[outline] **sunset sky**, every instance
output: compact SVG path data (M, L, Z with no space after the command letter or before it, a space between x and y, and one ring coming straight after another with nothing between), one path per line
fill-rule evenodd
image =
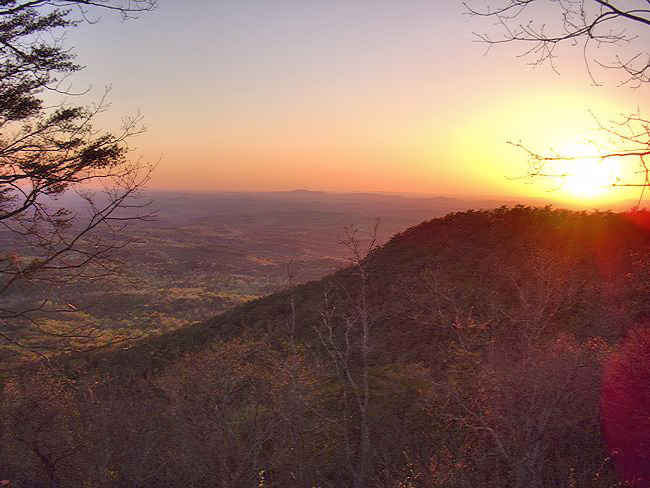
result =
M93 87L91 98L98 99L106 85L112 86L110 111L102 117L103 126L117 126L122 116L142 111L148 131L134 142L137 152L152 160L163 157L151 185L155 188L191 190L287 190L298 188L332 191L374 191L443 194L514 195L579 198L579 189L546 192L553 184L547 180L533 185L507 178L526 174L526 155L506 142L520 140L534 150L574 150L582 140L598 138L591 110L601 121L644 107L649 87L634 89L611 82L602 87L592 86L579 50L560 50L557 75L548 65L533 69L521 55L526 47L513 45L497 46L484 57L485 47L475 42L472 31L497 33L491 21L466 16L461 2L358 0L328 2L312 0L226 0L217 2L160 0L159 9L127 23L104 11L100 24L83 25L67 34L67 44L76 46L77 60L87 68L72 79L75 88ZM638 192L616 192L615 197L635 196Z

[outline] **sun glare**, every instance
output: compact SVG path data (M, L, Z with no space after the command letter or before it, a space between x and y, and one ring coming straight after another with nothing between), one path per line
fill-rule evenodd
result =
M605 197L620 176L620 166L618 158L601 158L592 147L577 145L565 153L570 159L562 163L565 167L562 170L565 175L562 185L562 190L575 199L591 199L601 197Z

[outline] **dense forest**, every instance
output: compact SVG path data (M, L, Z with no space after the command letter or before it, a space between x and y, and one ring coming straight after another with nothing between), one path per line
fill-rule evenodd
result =
M350 266L332 275L243 304L208 321L104 351L69 354L24 366L2 375L0 477L18 487L189 486L248 487L616 487L647 473L647 417L650 341L646 328L650 321L650 215L646 213L582 212L520 206L449 214L407 229L376 249L362 233L349 233Z

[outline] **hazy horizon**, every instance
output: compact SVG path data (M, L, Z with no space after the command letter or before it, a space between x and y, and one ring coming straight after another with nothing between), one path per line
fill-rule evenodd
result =
M488 203L493 202L497 206L502 204L511 205L519 204L530 205L551 205L557 208L565 208L585 210L605 210L624 211L637 207L639 198L614 198L598 201L587 201L563 200L555 197L551 191L546 195L537 196L459 193L431 193L351 190L314 190L306 188L294 188L278 190L219 190L201 189L197 190L164 188L150 188L145 191L154 194L175 194L220 195L272 195L303 194L307 196L324 195L335 197L340 196L353 196L357 195L399 197L416 200L437 199L451 199L460 201ZM643 200L639 208L646 208Z
M98 24L83 24L68 33L66 43L73 47L85 69L70 79L76 89L94 88L84 98L95 102L109 84L111 108L100 120L109 129L118 125L121 117L141 110L148 131L132 141L135 154L153 162L163 157L149 185L154 188L176 190L267 191L307 188L317 191L347 191L436 194L486 194L549 197L547 190L557 186L557 181L545 179L529 184L519 178L527 173L526 153L507 143L521 141L534 150L574 151L582 141L602 138L594 130L598 123L641 108L648 87L617 86L607 69L593 74L605 86L593 86L580 50L560 49L555 71L549 64L532 69L521 45L496 46L488 55L474 33L497 33L492 21L469 17L462 4L415 1L406 3L360 0L339 4L252 1L245 4L231 0L210 5L196 0L179 3L160 1L158 9L133 21L121 22L119 17L105 12ZM634 199L638 192L620 187L613 196L609 190L576 188L568 185L549 198L593 205L604 194L610 199Z

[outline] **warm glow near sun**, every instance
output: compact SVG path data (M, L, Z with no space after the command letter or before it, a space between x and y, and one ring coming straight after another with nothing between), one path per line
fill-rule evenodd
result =
M589 199L607 196L607 193L612 191L612 186L620 176L621 167L617 158L600 158L593 147L576 145L563 154L570 158L575 158L562 163L566 166L562 170L565 175L562 188L566 193L576 199Z

